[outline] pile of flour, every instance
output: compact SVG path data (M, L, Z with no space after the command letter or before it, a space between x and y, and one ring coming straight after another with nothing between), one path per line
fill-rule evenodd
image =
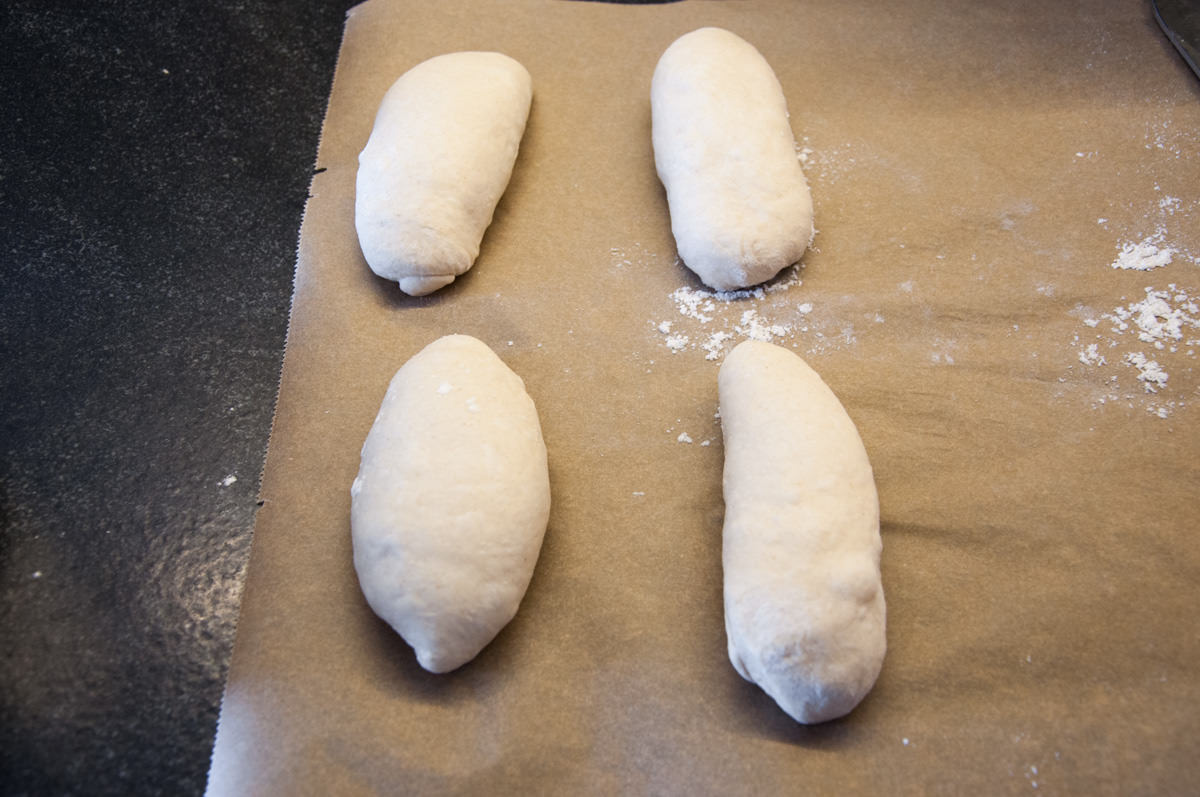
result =
M1149 271L1167 266L1176 260L1184 260L1200 265L1200 258L1167 241L1167 220L1183 207L1182 199L1167 195L1160 198L1157 204L1157 214L1160 220L1154 231L1137 241L1126 241L1122 243L1119 253L1111 265L1112 269L1145 271ZM1100 218L1096 222L1102 226L1107 226L1108 219ZM1160 190L1156 184L1155 191Z
M676 316L650 322L663 337L663 342L672 353L693 349L704 351L706 360L717 360L741 338L780 343L793 339L796 333L809 331L805 317L814 309L809 301L801 304L765 302L769 296L780 293L800 284L799 266L793 265L784 271L781 276L769 284L744 290L721 292L683 286L670 293L668 298L675 304Z
M1163 419L1186 404L1187 389L1175 387L1192 371L1200 344L1200 297L1177 281L1162 286L1144 285L1142 297L1122 297L1121 303L1105 313L1078 306L1074 312L1088 329L1074 337L1078 363L1087 369L1115 369L1107 380L1107 388L1093 406L1123 401L1132 407L1138 406ZM1163 194L1157 183L1153 188L1161 196L1148 210L1145 220L1154 231L1139 238L1120 241L1111 269L1155 273L1168 267L1178 275L1177 268L1200 265L1200 258L1170 238L1168 228L1178 212L1192 219L1197 203L1185 203L1178 197ZM1121 373L1132 370L1133 380L1122 384ZM1108 230L1110 220L1099 217L1097 224Z
M1119 390L1119 378L1114 373L1108 381L1110 389L1096 401L1097 405L1123 400L1133 405L1141 394L1146 409L1161 418L1169 417L1172 411L1185 405L1185 400L1167 392L1172 385L1170 372L1181 368L1191 372L1200 346L1200 300L1174 282L1161 289L1147 285L1141 298L1115 307L1110 311L1097 314L1083 308L1076 308L1084 325L1095 332L1076 335L1073 343L1078 349L1078 361L1085 367L1096 369L1112 366L1120 366L1134 369L1139 389L1132 392ZM1147 393L1154 398L1147 401Z

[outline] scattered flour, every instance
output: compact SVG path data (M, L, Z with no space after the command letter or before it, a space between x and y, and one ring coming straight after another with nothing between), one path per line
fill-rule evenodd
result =
M1150 360L1142 352L1135 352L1125 355L1125 361L1138 369L1138 380L1144 383L1147 392L1157 392L1160 388L1165 388L1168 378L1168 374L1164 372L1155 360Z
M699 349L709 361L719 360L737 339L750 339L785 344L790 341L795 348L797 335L810 331L809 317L815 309L811 302L796 303L782 294L801 283L798 264L784 271L774 282L748 289L724 292L686 286L678 288L668 295L679 318L650 322L672 354L688 349ZM853 326L845 323L835 336L815 331L811 344L817 348L855 343ZM876 312L870 317L882 324L883 316Z
M735 332L753 340L768 342L788 334L792 330L790 325L766 323L760 319L756 309L748 309L742 313L740 325L735 328Z
M687 432L682 432L677 436L677 441L681 443L689 444L693 443L693 440Z
M1200 394L1195 379L1190 378L1200 349L1200 297L1180 282L1172 282L1165 287L1145 286L1143 296L1102 313L1078 306L1073 312L1087 329L1074 336L1078 365L1091 371L1107 368L1112 371L1093 407L1118 402L1141 408L1158 417L1166 418ZM1122 271L1147 272L1189 264L1200 265L1200 257L1169 235L1168 226L1194 228L1200 200L1184 200L1163 190L1161 184L1153 183L1154 200L1143 207L1141 230L1116 245L1120 248L1110 268ZM1146 147L1180 157L1184 141L1197 139L1193 132L1178 130L1167 120L1148 131ZM1095 222L1107 231L1117 223L1100 216Z
M1200 344L1200 340L1185 337L1184 328L1200 329L1200 306L1187 293L1180 291L1173 282L1166 290L1156 290L1151 287L1145 287L1145 299L1125 306L1119 306L1102 317L1112 322L1112 332L1122 334L1128 331L1135 331L1139 341L1153 345L1156 349L1176 352L1181 342L1189 348Z
M1170 264L1175 253L1174 249L1163 244L1163 233L1161 231L1137 243L1128 242L1124 244L1118 257L1111 265L1115 269L1147 271L1166 266Z
M1161 121L1149 123L1144 136L1144 148L1171 156L1177 160L1186 158L1196 151L1197 146L1200 142L1200 137L1195 129L1188 125L1181 128L1175 125L1173 119L1168 118Z
M665 340L667 347L674 353L681 351L687 346L689 339L688 335L677 334L669 335Z
M1102 365L1106 364L1105 358L1099 352L1097 343L1091 343L1079 354L1079 361L1086 365Z
M707 360L716 360L721 356L725 342L734 336L730 333L722 331L718 331L713 333L701 344L701 348L705 350Z
M1139 405L1157 417L1166 418L1175 410L1187 405L1187 399L1179 396L1180 389L1171 390L1170 371L1181 370L1186 374L1192 373L1200 346L1200 301L1173 282L1164 289L1145 287L1143 299L1116 306L1111 311L1098 314L1084 308L1077 308L1076 313L1090 332L1090 341L1075 335L1073 343L1078 349L1077 362L1090 369L1118 366L1135 371L1134 389L1122 388L1120 372L1110 375L1104 394L1097 399L1095 406L1124 401L1131 407Z
M1142 236L1139 240L1129 239L1119 244L1120 251L1111 265L1113 269L1148 271L1166 266L1176 261L1187 261L1200 266L1200 258L1177 243L1168 242L1167 222L1179 223L1178 215L1189 225L1194 223L1193 218L1200 206L1200 202L1185 203L1177 196L1163 194L1147 209L1146 222L1155 223L1154 231ZM1108 218L1099 218L1097 223L1107 228ZM1157 183L1153 187L1155 192L1162 194L1162 188Z
M714 291L683 286L669 294L678 314L692 327L697 327L695 335L675 331L677 321L663 320L654 325L656 330L665 336L664 343L674 353L690 348L698 348L705 352L706 360L717 360L723 355L728 342L738 337L767 341L773 341L790 335L795 329L794 323L786 323L762 316L763 300L801 283L798 266L792 266L772 283L748 289L732 291ZM810 302L794 308L788 303L784 309L795 315L803 316L813 310ZM709 325L717 326L717 329L706 329ZM744 307L748 301L752 307Z

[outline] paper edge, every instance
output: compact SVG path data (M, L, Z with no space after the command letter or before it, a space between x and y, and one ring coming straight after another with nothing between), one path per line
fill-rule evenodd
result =
M256 504L250 538L250 553L247 557L247 572L252 558L252 553L260 514L266 503L263 487L268 457L277 434L278 408L285 364L293 339L293 321L295 308L296 286L300 267L301 247L313 200L317 198L316 186L325 169L319 166L329 122L329 108L337 83L349 27L356 12L373 0L366 0L346 10L341 30L341 35L322 112L322 119L311 166L312 172L302 213L295 240L291 287L288 306L287 323L283 349L280 357L267 444L263 451L255 492ZM238 599L238 611L233 630L233 642L218 708L218 715L205 776L205 795L213 794L212 783L222 739L222 729L229 692L229 676L232 671L238 645L238 633L242 612L241 598L247 579L243 579Z

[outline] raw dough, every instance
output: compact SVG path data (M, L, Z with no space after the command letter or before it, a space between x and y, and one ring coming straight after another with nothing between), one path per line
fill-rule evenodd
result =
M445 286L473 265L497 204L508 185L533 98L530 75L520 63L505 55L489 52L462 52L437 56L413 67L396 81L382 100L368 143L360 155L356 191L355 222L361 248L369 267L381 277L397 281L402 291L418 297Z
M547 524L550 504L547 455L536 410L521 381L483 342L465 335L450 335L433 342L403 365L393 378L364 445L359 473L351 489L351 520L354 561L361 587L369 605L413 647L420 665L431 672L449 672L474 658L515 615L532 575Z
M722 291L747 287L769 279L800 259L813 237L813 212L811 196L799 162L782 89L771 67L753 46L729 31L709 26L680 37L661 55L651 85L652 137L657 172L667 194L672 229L680 259L710 287Z
M881 548L878 501L870 463L855 426L832 391L800 357L774 344L750 340L739 344L727 357L719 373L720 410L725 441L723 558L725 619L730 659L742 677L761 686L790 715L801 723L816 723L848 714L869 691L879 674L886 647L885 608L879 565Z

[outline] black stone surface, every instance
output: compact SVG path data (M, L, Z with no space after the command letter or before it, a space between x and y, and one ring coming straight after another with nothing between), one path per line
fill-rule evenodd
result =
M0 120L0 639L0 794L198 794L203 790L229 656L282 356L298 231L349 0L186 0L164 3L99 0L8 0L0 5L0 69L5 101Z

